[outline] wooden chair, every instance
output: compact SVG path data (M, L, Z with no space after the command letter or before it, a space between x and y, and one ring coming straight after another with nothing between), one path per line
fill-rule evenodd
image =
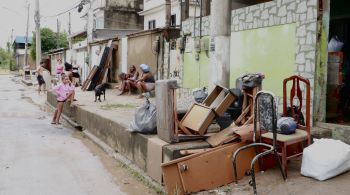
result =
M287 176L287 161L298 156L302 155L302 151L304 147L305 141L308 146L311 142L310 128L310 85L309 80L299 76L295 75L288 78L283 81L283 116L288 116L287 97L287 84L292 81L292 85L289 98L288 100L291 112L293 117L297 123L297 129L295 134L287 135L277 134L277 144L279 151L279 156L281 156L283 169L286 176ZM305 116L305 125L301 120L302 111L303 105L303 97L301 88L300 84L301 82L305 84L306 95ZM261 135L262 141L266 143L271 143L274 135L270 132ZM299 103L299 107L297 107L297 113L293 108L293 101L296 99ZM295 148L300 145L301 149Z

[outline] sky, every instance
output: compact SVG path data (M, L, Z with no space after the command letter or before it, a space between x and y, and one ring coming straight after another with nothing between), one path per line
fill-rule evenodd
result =
M35 0L0 0L0 47L6 48L6 42L11 40L12 28L13 30L13 41L16 36L25 36L27 19L27 2L30 6L29 15L29 31L28 35L31 36L35 30L34 12L35 10ZM68 10L78 4L81 0L39 0L40 3L41 27L50 27L55 33L57 30L57 18L60 22L60 32L64 31L68 32L68 24L69 18L68 13L55 17L49 17ZM73 9L71 12L71 25L72 33L77 32L83 30L85 25L85 21L81 17L85 12L86 7L81 13L77 13L77 9Z

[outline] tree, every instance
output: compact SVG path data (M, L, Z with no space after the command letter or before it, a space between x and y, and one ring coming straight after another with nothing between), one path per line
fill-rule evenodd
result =
M47 52L53 49L68 47L68 44L67 33L64 32L59 34L59 38L57 42L57 33L53 32L50 28L42 28L40 29L41 35L41 48L43 53ZM30 50L30 54L33 59L36 59L36 40L35 33L34 31L32 46L31 44Z
M0 48L0 69L6 69L15 70L16 68L15 62L10 53L5 50L6 49Z

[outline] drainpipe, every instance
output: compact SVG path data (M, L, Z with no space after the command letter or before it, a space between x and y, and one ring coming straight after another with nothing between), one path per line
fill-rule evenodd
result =
M211 7L211 44L214 48L211 52L211 62L209 66L208 76L209 82L209 89L211 89L217 84L221 85L225 87L229 87L230 75L230 40L231 4L231 0L212 0Z

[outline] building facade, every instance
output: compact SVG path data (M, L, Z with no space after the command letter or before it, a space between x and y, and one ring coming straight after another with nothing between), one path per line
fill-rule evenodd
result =
M16 36L14 42L13 41L14 56L17 68L20 69L22 69L25 65L25 49L26 37L24 36ZM32 42L32 37L28 37L28 48L27 52L28 58L28 64L30 65L31 69L35 69L35 63L30 56L29 51L29 47L31 46Z

